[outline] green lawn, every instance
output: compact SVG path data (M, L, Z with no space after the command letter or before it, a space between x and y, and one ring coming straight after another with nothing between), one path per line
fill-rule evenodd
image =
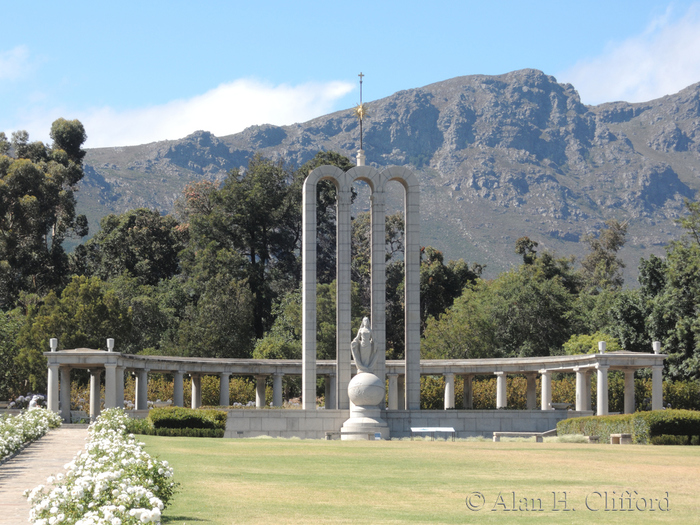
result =
M388 441L350 442L312 440L172 438L142 436L147 451L171 462L181 487L171 507L165 511L163 524L293 523L591 523L697 523L700 507L700 447L621 446L557 443ZM634 510L620 511L619 493L631 490L633 499L623 499L623 506ZM670 510L658 510L659 498L664 509L667 491ZM470 494L470 502L481 510L469 510L465 501ZM652 502L656 510L637 510ZM605 493L608 493L608 508L617 510L605 510Z

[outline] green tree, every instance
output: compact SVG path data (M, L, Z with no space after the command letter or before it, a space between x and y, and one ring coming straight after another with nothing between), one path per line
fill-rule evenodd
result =
M253 332L254 299L245 281L230 279L220 273L207 281L197 302L188 304L177 333L176 346L178 355L204 357L248 358L252 354Z
M88 274L97 276L105 280L123 274L136 278L142 284L155 285L162 279L168 279L179 272L179 252L185 247L185 234L173 216L161 216L157 211L141 208L119 215L109 214L100 220L100 231L83 245L76 248L75 266Z
M17 339L25 321L25 318L19 310L14 310L9 312L4 312L0 311L0 399L7 400L27 392L27 385L24 384L17 368L16 359L19 354L19 348L17 344Z
M585 281L586 289L594 292L607 289L615 290L621 288L624 281L622 272L625 266L622 260L617 255L618 251L625 245L627 228L627 222L620 222L614 218L605 222L605 228L601 229L598 236L588 235L583 238L583 242L589 245L590 253L581 260L583 276Z
M261 337L272 324L271 307L280 290L293 289L297 285L300 265L297 250L301 235L300 192L289 191L294 178L293 173L281 163L276 163L256 155L245 170L230 172L221 189L211 194L212 207L210 213L194 214L189 217L190 250L198 251L205 247L228 250L242 255L245 275L253 297L253 323L256 337Z
M601 340L606 342L606 352L613 352L621 350L620 345L616 339L607 333L599 332L590 335L580 334L572 335L563 345L563 351L565 355L595 354L599 352L599 348L598 344Z
M298 289L287 294L275 308L276 319L270 331L261 339L257 341L253 357L260 358L289 359L301 359L302 355L302 304L301 293ZM327 284L317 284L317 328L316 335L318 359L336 359L336 289L335 282ZM362 318L368 315L369 311L361 306L359 299L360 288L356 283L352 283L351 294L351 315L353 331L359 328Z
M17 300L21 291L44 294L63 285L68 274L68 258L61 244L70 236L81 237L87 234L87 218L76 214L74 193L83 175L81 146L85 139L85 132L80 122L60 119L53 124L51 133L54 143L50 148L39 142L30 143L26 132L13 132L12 143L14 158L0 153L0 308L7 308ZM7 140L3 138L1 150L8 154Z
M423 356L429 357L469 358L490 356L521 357L561 354L561 346L571 335L575 326L571 319L571 312L575 297L567 287L559 274L547 279L547 273L537 263L523 265L516 270L506 271L490 282L478 281L476 285L468 286L463 293L445 313L428 321L422 346Z
M27 316L27 320L18 338L20 352L15 361L21 377L26 378L32 390L44 390L46 385L46 360L42 354L49 348L49 340L54 337L58 338L60 349L83 348L105 348L106 338L113 337L118 345L131 341L132 312L121 304L118 298L108 285L96 277L74 276L59 296L51 290L40 306L31 308Z
M655 257L642 262L640 275L643 285L642 290L648 302L649 313L647 319L648 332L651 340L661 340L663 351L669 355L665 363L668 375L674 379L700 379L700 233L700 203L686 202L687 215L677 221L687 230L680 239L669 244L665 262Z
M539 245L536 241L532 241L530 238L525 236L520 238L516 241L515 252L523 257L524 264L532 264L536 258L536 252L535 248Z
M489 284L482 279L474 284L467 287L450 308L438 316L429 318L421 343L421 357L429 359L467 359L491 357L501 357L502 353L497 336L496 318L491 314L495 308L494 297L490 295L488 290Z

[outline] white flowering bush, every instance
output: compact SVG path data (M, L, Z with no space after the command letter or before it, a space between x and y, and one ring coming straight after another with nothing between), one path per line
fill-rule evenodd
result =
M0 460L12 454L18 450L26 443L35 440L44 435L52 428L60 427L61 421L60 416L48 410L39 408L35 408L23 412L19 415L0 418Z
M88 428L89 440L84 450L65 466L67 473L49 477L46 486L42 485L24 493L32 505L29 522L39 525L52 525L60 523L80 525L132 525L144 523L160 523L161 513L172 497L178 485L173 480L173 471L166 461L159 461L153 458L142 449L142 444L135 441L133 434L126 435L126 422L129 418L121 409L108 409Z

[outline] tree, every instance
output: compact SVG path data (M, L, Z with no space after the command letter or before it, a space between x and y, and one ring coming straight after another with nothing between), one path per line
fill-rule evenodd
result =
M301 332L302 320L302 302L300 289L287 294L275 308L275 321L271 329L264 338L257 341L253 357L260 358L291 359L302 359L302 336ZM317 284L317 327L316 334L318 359L336 359L336 289L335 282L327 284ZM356 283L352 283L351 294L351 324L353 332L360 326L362 318L369 315L369 311L361 306L359 300L360 288Z
M8 312L0 312L0 398L4 400L12 399L18 395L27 393L27 387L23 382L16 365L16 359L19 354L19 348L17 344L17 339L25 321L25 318L19 310L15 310Z
M179 270L179 252L184 248L186 235L172 216L161 216L157 211L143 208L129 211L121 215L109 214L100 220L100 231L91 239L76 249L75 266L86 273L107 279L123 274L136 278L140 284L156 285L160 280L174 276Z
M529 237L521 237L516 241L515 252L523 257L524 264L532 264L536 258L536 252L535 248L539 245L536 241L532 241Z
M68 274L68 258L62 246L63 241L72 236L81 237L88 233L87 220L84 215L76 215L74 193L83 175L81 146L86 137L81 122L58 119L52 127L53 146L49 148L38 142L29 143L27 132L13 132L12 147L15 156L0 155L0 308L6 308L15 303L21 291L44 294L63 285ZM0 148L5 153L9 153L4 135Z
M599 347L598 343L601 341L606 341L606 352L613 352L621 350L619 343L615 338L606 333L601 332L597 332L590 335L579 334L573 335L563 346L563 351L565 355L595 354L599 352Z
M118 298L108 285L96 277L74 276L60 295L51 290L39 307L30 309L27 315L27 320L18 338L18 343L21 349L15 361L21 377L27 378L32 390L44 390L46 383L46 360L42 354L49 348L49 340L54 337L58 338L61 349L82 348L105 348L106 338L113 337L119 345L131 340L132 311L121 304Z
M664 363L669 377L676 379L700 379L700 204L686 201L687 215L677 221L687 231L680 239L669 244L665 261L652 257L647 261L642 261L640 275L643 286L642 291L647 301L649 312L647 319L648 332L651 340L661 341L663 350L670 356Z
M625 266L622 260L617 256L617 252L624 246L627 227L627 222L620 222L614 218L605 222L605 228L601 229L598 236L588 235L583 238L583 242L589 244L590 252L581 262L583 274L587 290L595 292L605 289L617 290L621 287L624 281L622 273Z
M428 320L422 347L424 357L466 358L479 357L522 357L555 355L560 353L562 344L571 336L574 326L569 318L575 297L564 284L563 279L558 274L548 279L538 264L523 264L520 268L500 274L497 279L487 282L479 280L475 285L467 286L463 293L445 313Z
M197 302L188 304L183 319L180 323L175 343L179 355L205 357L249 358L252 350L253 332L254 298L245 281L230 279L220 273L207 281Z
M501 357L502 353L497 339L496 320L492 314L493 304L487 290L489 285L484 281L480 280L474 284L465 288L461 296L456 299L453 305L440 315L428 319L421 344L421 357L427 359L466 359L492 357Z
M241 254L244 258L244 270L249 288L253 295L253 323L256 337L260 338L272 323L271 311L273 302L280 290L284 291L295 288L299 279L298 249L301 232L300 193L289 191L294 174L281 163L276 163L256 155L245 170L231 172L220 189L211 194L212 207L209 213L193 214L189 217L190 243L189 250L197 251L207 246L215 250L224 249Z

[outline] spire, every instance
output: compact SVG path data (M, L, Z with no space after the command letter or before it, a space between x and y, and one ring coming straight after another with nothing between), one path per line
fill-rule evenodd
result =
M358 75L359 77L360 91L360 103L355 107L354 112L355 116L359 119L360 125L360 149L358 150L357 161L358 166L365 166L365 157L363 149L363 121L366 116L368 116L367 112L362 100L362 89L363 77L365 76L362 72Z

